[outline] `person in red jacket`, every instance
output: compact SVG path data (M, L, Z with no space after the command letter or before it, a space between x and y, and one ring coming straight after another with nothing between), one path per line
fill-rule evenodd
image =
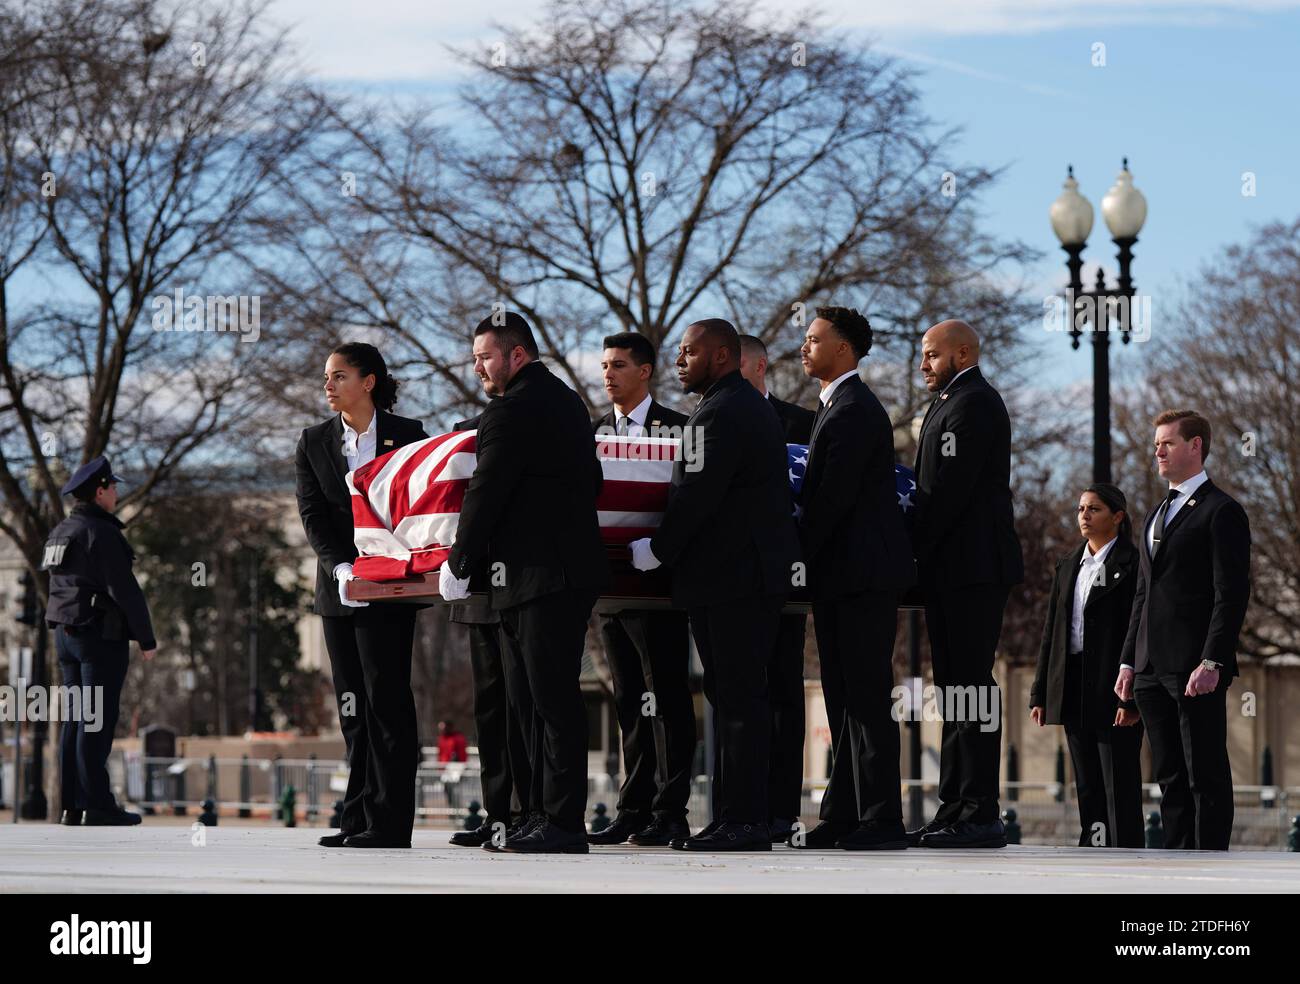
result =
M442 763L467 761L467 740L463 733L458 730L452 721L445 720L439 722L438 755L438 761Z
M441 783L448 807L454 810L460 805L457 791L463 769L452 764L467 762L467 741L465 735L457 729L453 722L449 720L439 721L438 760L441 766Z

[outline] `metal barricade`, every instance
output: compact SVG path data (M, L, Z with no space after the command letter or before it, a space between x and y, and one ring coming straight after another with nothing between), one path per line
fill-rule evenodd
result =
M347 765L342 760L298 759L219 759L215 757L175 758L148 757L133 751L115 751L109 761L110 782L121 799L148 812L198 816L205 799L213 799L217 812L283 822L278 816L280 797L290 785L295 789L295 818L306 823L328 823L347 786ZM1077 842L1079 819L1073 783L1019 781L1002 783L1002 807L1015 811L1023 843L1066 846ZM425 764L416 773L416 823L459 830L476 801L482 816L483 794L478 762ZM1234 848L1260 850L1287 850L1292 817L1300 812L1300 787L1234 786ZM588 820L601 802L609 819L614 818L621 776L592 772L588 778ZM907 821L915 820L907 810L914 790L920 794L921 822L933 816L937 806L937 781L904 779L901 785ZM711 816L709 781L705 775L692 778L688 803L688 821L698 829ZM805 780L801 820L814 825L826 785L825 780ZM1145 784L1143 814L1159 813L1160 791L1156 784Z

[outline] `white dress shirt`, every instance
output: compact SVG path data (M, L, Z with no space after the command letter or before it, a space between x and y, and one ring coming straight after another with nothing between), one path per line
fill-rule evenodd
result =
M371 420L365 432L359 434L345 422L340 412L340 419L343 429L342 451L347 462L348 470L351 471L373 460L376 456L377 432L376 426L378 414L377 410L372 413ZM344 569L350 569L352 564L343 563L336 565L333 573L336 581Z
M1180 494L1170 503L1165 516L1164 525L1166 529L1178 512L1193 496L1195 490L1208 480L1207 473L1203 470L1181 483L1175 484L1171 483L1170 488L1176 488ZM1154 543L1154 529L1155 525L1153 521L1147 529L1146 538L1149 552L1152 548Z
M858 369L856 368L847 372L838 377L821 390L819 398L823 405L828 406L832 397L834 392L841 383L852 376L858 375Z
M616 434L620 433L619 424L622 419L627 419L626 437L643 437L645 432L645 425L652 399L651 395L647 394L643 400L628 414L624 415L616 406L613 411Z
M1094 584L1104 583L1104 560L1119 537L1114 537L1095 554L1091 553L1091 546L1086 546L1081 558L1080 567L1075 584L1071 621L1069 654L1082 653L1084 646L1084 613L1087 601Z
M375 411L365 432L359 434L340 417L343 428L342 450L347 462L349 472L373 460L375 456L377 433L376 427L378 412Z

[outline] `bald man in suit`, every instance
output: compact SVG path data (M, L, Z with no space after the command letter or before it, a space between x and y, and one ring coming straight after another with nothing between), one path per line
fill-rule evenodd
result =
M922 423L915 465L917 492L914 546L931 650L934 684L944 699L938 812L928 824L907 834L910 843L933 848L998 848L1007 845L999 808L1001 694L992 672L1004 610L1012 586L1023 580L1023 554L1014 528L1010 482L1011 427L1005 404L978 368L980 345L977 333L965 322L949 319L930 328L923 337L921 371L927 388L936 395Z

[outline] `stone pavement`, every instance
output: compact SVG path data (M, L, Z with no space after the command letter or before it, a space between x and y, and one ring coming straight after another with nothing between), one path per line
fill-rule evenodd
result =
M0 826L0 893L411 892L691 892L814 892L923 893L969 892L1215 894L1300 892L1300 854L1251 852L1207 853L1016 846L996 851L947 852L921 849L875 854L797 851L781 845L770 853L697 855L663 849L601 848L586 856L520 856L449 847L445 830L417 830L411 851L324 849L315 844L323 828L235 827L204 828L205 844L189 825L149 823L133 828L71 828L33 823Z

